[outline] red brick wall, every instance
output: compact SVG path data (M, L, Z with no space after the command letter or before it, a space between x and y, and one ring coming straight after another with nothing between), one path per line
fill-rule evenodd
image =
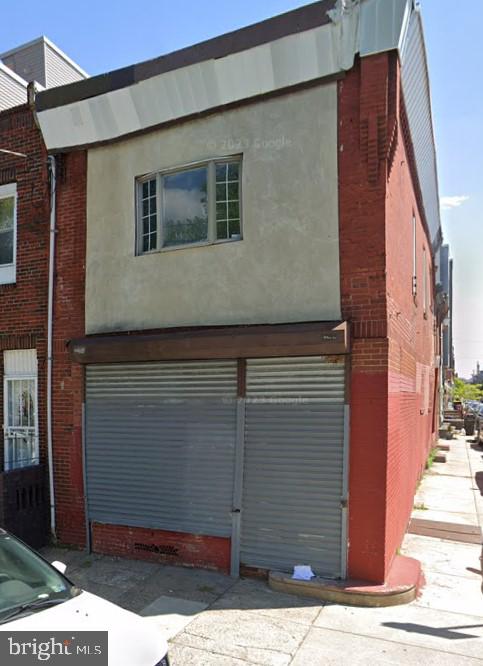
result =
M376 581L384 577L385 485L387 427L387 385L388 349L386 312L385 269L386 263L384 233L385 223L385 162L381 144L381 129L387 124L387 94L388 62L384 55L359 62L339 85L339 202L341 293L342 317L350 321L352 340L350 401L351 407L349 501L349 576Z
M423 212L419 206L410 139L406 132L403 99L398 95L398 121L393 143L391 167L387 184L386 211L387 292L389 352L389 379L388 428L386 557L388 565L405 533L413 505L415 490L434 438L433 431L438 400L435 401L435 383L436 325L433 286L434 282L431 248L424 224ZM413 264L413 215L416 219L416 296L412 288ZM425 316L423 305L423 254L425 250L427 263L427 310ZM399 89L399 72L397 68L393 74Z
M230 567L231 539L227 538L189 534L162 530L93 523L92 528L92 546L94 551L116 556L133 557L138 559L214 569L229 573Z
M70 338L83 336L85 332L84 315L85 287L86 189L87 161L85 152L75 152L58 158L56 265L56 276L54 296L54 327L53 334L54 352L53 375L53 435L57 533L59 540L66 543L81 546L85 544L84 498L82 459L82 407L84 392L82 367L71 363L67 353L66 345Z
M349 531L349 574L354 577L380 582L384 580L409 520L415 486L429 447L432 413L419 414L423 397L414 390L423 368L429 380L429 402L433 399L430 368L434 358L432 344L432 314L423 320L421 304L415 305L411 294L412 242L407 232L411 230L412 210L418 215L418 249L426 242L428 265L431 260L428 243L417 208L414 180L404 146L400 117L402 113L396 53L384 53L361 59L339 84L339 175L340 255L342 316L350 321L353 343L350 397L351 407Z
M25 158L0 153L0 184L17 183L17 241L16 284L0 285L0 423L4 424L3 405L3 350L37 349L38 365L38 409L41 462L46 461L46 352L49 240L49 193L46 151L40 133L35 125L32 111L26 105L0 112L0 148L26 154ZM3 437L0 437L0 459L3 466Z

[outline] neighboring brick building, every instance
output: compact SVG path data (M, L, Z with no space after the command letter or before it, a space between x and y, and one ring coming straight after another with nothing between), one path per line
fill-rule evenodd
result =
M409 522L415 489L437 429L439 342L435 317L434 258L441 242L435 156L420 13L410 1L343 3L327 0L150 62L37 96L37 115L50 151L59 156L58 225L55 339L54 438L58 536L64 541L84 546L87 538L95 551L239 571L241 567L290 569L294 564L307 563L323 576L385 581ZM392 29L374 35L368 28L376 19Z
M0 525L7 528L31 543L38 545L48 539L49 494L48 479L48 306L50 243L50 175L46 148L28 97L34 95L34 85L47 87L85 78L85 74L45 37L0 55L0 370L0 418L4 433L0 441Z
M6 152L0 153L0 306L0 417L5 430L0 445L2 492L0 499L1 523L25 538L37 544L46 538L48 499L45 470L47 461L46 441L46 379L47 299L49 255L49 194L47 164L47 153L31 109L26 105L0 112L0 148ZM32 465L38 466L35 474ZM23 475L24 468L29 468Z

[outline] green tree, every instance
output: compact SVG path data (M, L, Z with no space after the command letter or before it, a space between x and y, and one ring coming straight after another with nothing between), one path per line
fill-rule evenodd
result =
M453 395L453 400L479 400L483 398L483 391L481 385L470 384L459 378L455 378L454 382Z

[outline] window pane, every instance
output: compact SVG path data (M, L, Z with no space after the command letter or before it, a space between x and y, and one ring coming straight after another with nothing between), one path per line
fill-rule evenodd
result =
M230 202L228 205L228 215L229 219L239 219L240 215L239 214L239 202Z
M141 196L141 213L142 217L140 221L142 248L142 252L147 252L157 249L157 218L156 179L152 179L143 183L140 190Z
M164 190L163 196L164 204L163 231L164 245L168 246L200 242L208 239L207 173L207 168L203 167L166 176L163 178Z
M0 232L8 230L13 229L14 223L14 197L0 199Z
M240 235L240 220L230 220L229 223L229 237L231 238L236 237Z
M226 180L226 176L227 164L217 164L216 167L216 178L217 182L225 182Z
M238 187L238 182L234 182L236 183L228 183L228 200L238 200L239 196Z
M221 202L223 203L217 203L216 208L217 216L216 214L217 220L226 220L228 216L227 211L227 206L226 202Z
M224 183L216 185L216 196L217 202L224 201L226 200L226 186L225 181Z
M216 190L217 214L217 239L223 239L240 238L240 201L239 184L240 166L239 162L229 162L222 164L216 164L217 178ZM224 174L223 182L221 182L221 174Z
M228 224L226 220L222 220L224 221L218 221L217 224L217 239L221 240L222 239L228 239Z
M238 181L239 179L239 164L237 163L230 163L226 166L228 166L228 180L234 180Z
M14 234L13 229L9 231L0 232L0 265L7 265L13 263L13 242Z

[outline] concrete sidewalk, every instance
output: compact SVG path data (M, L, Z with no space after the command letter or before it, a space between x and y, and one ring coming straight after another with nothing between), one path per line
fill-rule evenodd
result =
M412 534L407 534L402 549L403 553L422 560L426 583L420 599L406 606L369 609L327 604L274 592L263 581L231 579L221 574L99 556L58 549L46 549L44 553L50 560L59 559L68 563L68 574L76 584L143 615L170 638L172 666L240 666L250 664L265 666L298 666L406 664L464 665L483 663L483 599L479 566L480 546L474 544ZM459 438L452 442L447 464L436 463L421 484L415 503L415 516L455 524L478 525L483 513L482 497L483 451L472 447L471 439Z

